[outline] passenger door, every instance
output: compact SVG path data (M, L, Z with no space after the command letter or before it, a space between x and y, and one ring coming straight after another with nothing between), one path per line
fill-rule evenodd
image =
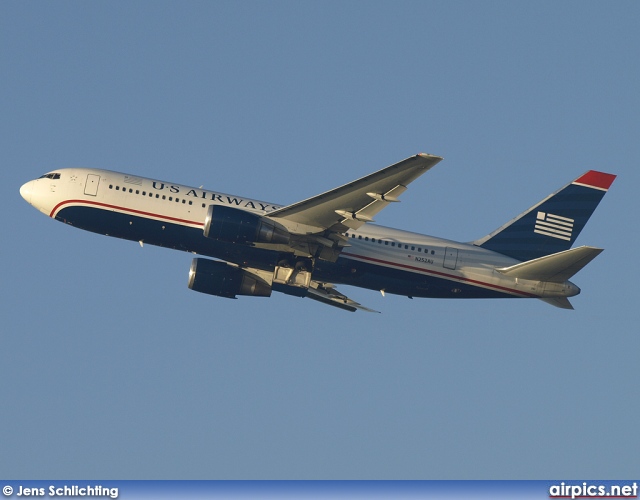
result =
M85 185L84 194L92 196L96 196L97 194L100 177L99 175L91 174L87 174L87 180Z
M458 256L458 250L450 247L446 247L445 251L444 266L446 268L454 270L456 268Z

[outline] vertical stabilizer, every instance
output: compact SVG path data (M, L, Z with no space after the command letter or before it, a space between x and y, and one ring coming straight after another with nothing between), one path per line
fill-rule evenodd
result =
M615 179L615 175L591 170L587 172L571 183L565 186L525 212L485 237L475 241L475 245L503 254L521 261L527 261L570 249L576 239Z

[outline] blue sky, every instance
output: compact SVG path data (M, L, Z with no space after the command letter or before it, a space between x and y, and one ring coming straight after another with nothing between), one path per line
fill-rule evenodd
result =
M274 479L438 479L619 478L635 476L640 465L638 330L638 209L640 5L634 2L1 2L0 7L0 155L4 177L0 202L5 218L2 256L0 397L2 408L0 473L7 478ZM378 215L377 223L463 241L480 238L588 169L599 169L619 176L577 242L607 249L574 279L584 292L573 300L576 311L563 311L533 300L452 301L404 298L344 287L344 292L383 314L349 313L288 296L226 300L195 293L186 288L190 255L85 233L50 220L22 201L19 185L55 168L81 166L112 169L287 204L338 186L421 151L444 156L444 161L413 184L401 202Z

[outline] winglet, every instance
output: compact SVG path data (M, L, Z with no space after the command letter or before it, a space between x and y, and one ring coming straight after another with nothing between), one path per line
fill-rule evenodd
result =
M420 153L416 156L419 156L425 158L431 158L436 159L439 161L443 160L444 158L440 156L427 153Z

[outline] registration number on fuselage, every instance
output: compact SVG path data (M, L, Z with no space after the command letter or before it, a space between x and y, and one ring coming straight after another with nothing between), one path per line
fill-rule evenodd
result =
M422 257L415 256L415 261L425 263L432 264L435 262L431 259L423 257Z

